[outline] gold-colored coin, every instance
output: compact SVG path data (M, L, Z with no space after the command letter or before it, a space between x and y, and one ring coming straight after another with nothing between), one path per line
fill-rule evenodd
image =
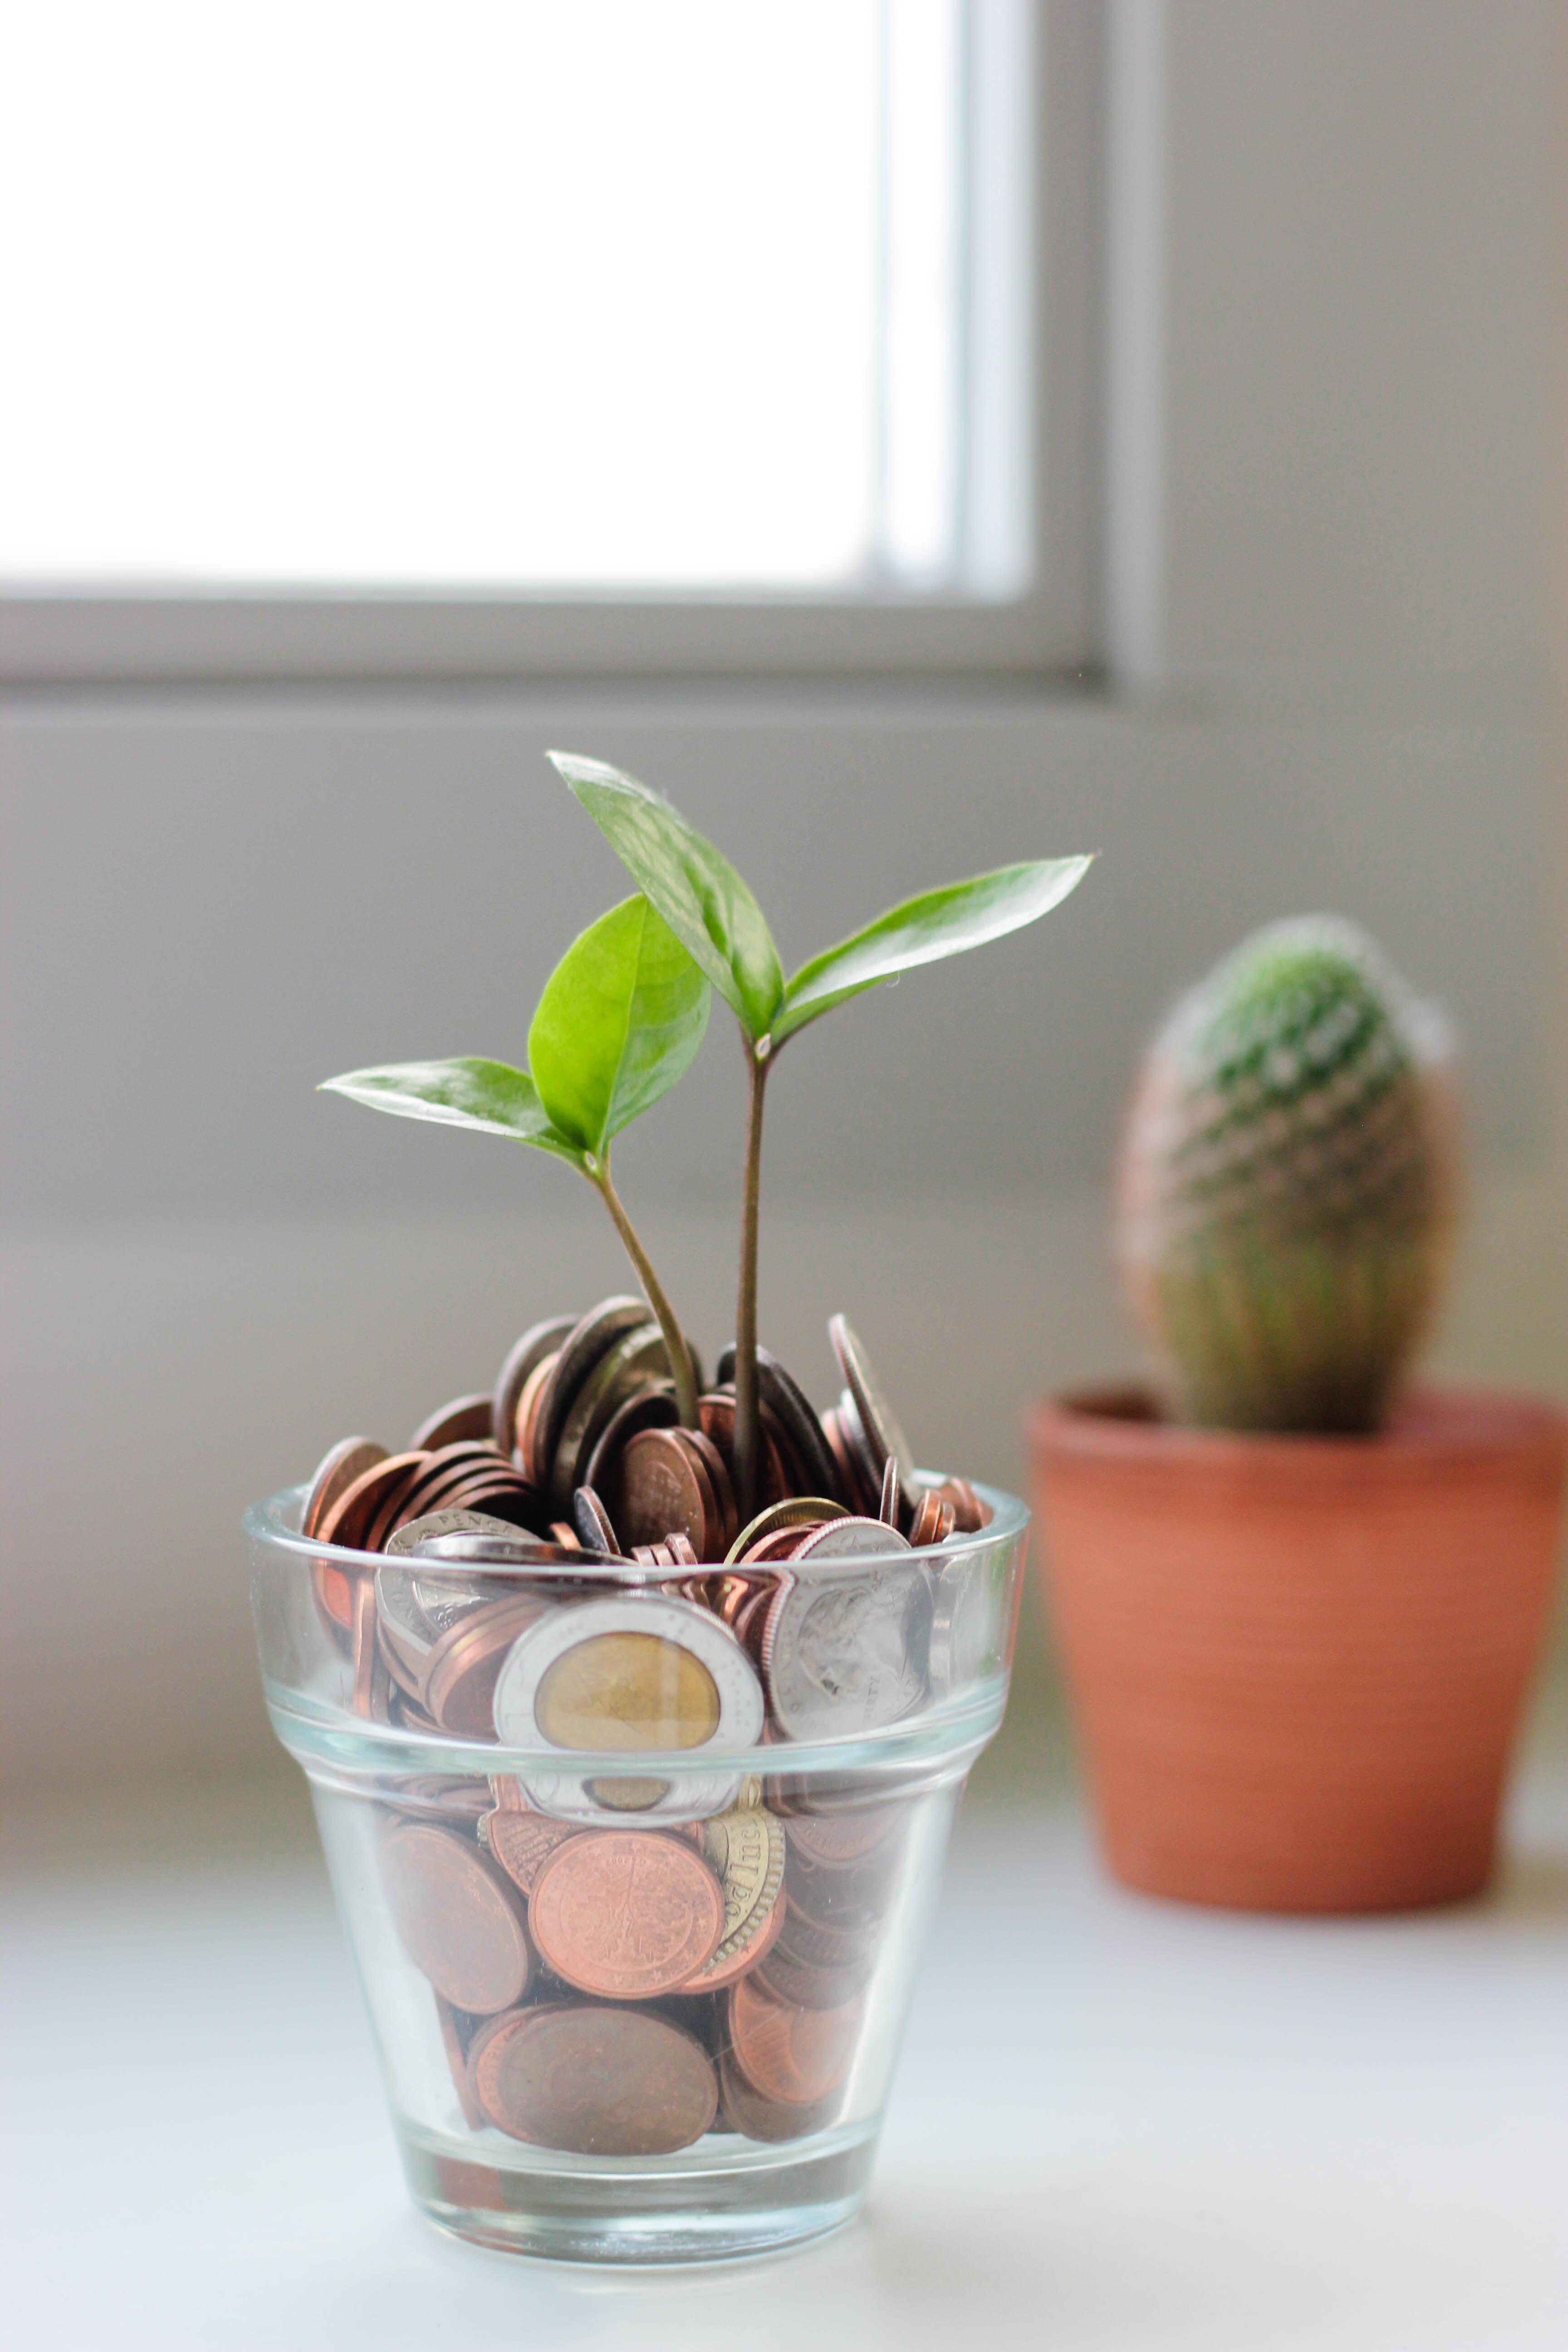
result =
M540 1682L534 1711L539 1732L553 1745L572 1749L678 1749L700 1746L712 1738L720 1720L720 1696L711 1674L691 1651L659 1635L637 1632L607 1632L576 1643L549 1665Z
M735 1538L726 1557L725 1566L737 1563L757 1544L775 1533L848 1516L842 1505L824 1497L805 1496L784 1500L760 1512Z
M704 1851L724 1893L724 1936L714 1956L715 1961L727 1957L727 1948L736 1945L752 1921L770 1910L783 1885L786 1843L782 1823L763 1807L735 1809L702 1823Z

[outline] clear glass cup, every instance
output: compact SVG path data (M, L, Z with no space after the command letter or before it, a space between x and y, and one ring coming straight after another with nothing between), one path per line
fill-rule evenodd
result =
M247 1516L252 1598L268 1706L279 1738L307 1772L331 1874L372 2016L395 2131L414 2199L437 2224L481 2244L536 2254L641 2263L731 2256L808 2238L849 2218L864 2193L947 1839L969 1768L1002 1719L1029 1516L1014 1497L981 1488L990 1524L932 1549L748 1570L750 1623L716 1568L673 1576L628 1562L481 1569L357 1553L300 1538L301 1487L261 1501Z

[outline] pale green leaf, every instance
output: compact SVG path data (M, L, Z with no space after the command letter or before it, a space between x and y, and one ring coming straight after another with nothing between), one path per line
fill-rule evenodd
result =
M887 911L852 937L812 959L789 980L772 1034L778 1044L837 1003L905 971L989 942L1031 922L1059 903L1077 886L1092 860L1085 856L1018 864L917 896Z
M749 887L722 854L660 796L634 778L595 760L553 750L548 756L636 881L679 938L700 970L735 1013L751 1042L769 1034L784 996L782 967L768 925Z
M529 1075L503 1063L477 1056L361 1069L324 1082L321 1090L336 1092L367 1107L403 1117L454 1126L521 1140L581 1166L581 1147L554 1127Z
M541 997L529 1034L529 1060L541 1101L553 1127L586 1152L602 1155L612 1137L677 1083L694 1057L705 1030L710 1001L709 982L658 911L640 894L618 905L581 934L556 966Z

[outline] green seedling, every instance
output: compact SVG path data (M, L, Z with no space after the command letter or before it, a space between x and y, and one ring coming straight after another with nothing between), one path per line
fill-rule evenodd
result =
M323 1088L391 1114L500 1135L532 1146L569 1163L598 1191L624 1244L663 1336L683 1425L698 1425L698 1396L692 1361L678 1320L612 1182L609 1149L613 1138L672 1087L688 1068L704 1035L710 1001L709 981L648 898L639 893L616 907L579 935L547 981L529 1029L529 1070L478 1056L361 1069L326 1081Z
M638 886L736 1016L747 1066L748 1097L736 1333L735 1472L738 1505L743 1522L755 1507L758 1453L756 1315L761 1154L765 1082L780 1050L792 1036L836 1005L913 969L994 940L1035 920L1069 895L1092 862L1086 856L1025 862L928 891L898 905L842 942L817 954L786 980L769 926L752 890L724 856L660 796L634 778L595 760L552 751L550 759Z

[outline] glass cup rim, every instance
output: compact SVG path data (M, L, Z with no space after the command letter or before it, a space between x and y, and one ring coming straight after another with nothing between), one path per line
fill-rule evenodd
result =
M973 1480L974 1490L994 1515L984 1528L912 1552L909 1547L859 1554L851 1559L786 1563L798 1580L826 1583L917 1559L937 1567L970 1559L1025 1532L1032 1516L1026 1504L1005 1490ZM298 1558L302 1566L330 1561L364 1571L386 1565L385 1553L363 1551L303 1536L298 1525L309 1490L309 1481L279 1489L249 1505L243 1514L243 1530L251 1540ZM554 1585L580 1571L570 1561L468 1564L432 1559L420 1561L421 1577L470 1579L479 1574L500 1586ZM650 1582L668 1583L673 1571L629 1560L593 1559L595 1586L637 1590ZM723 1563L707 1562L683 1572L689 1575L722 1573ZM946 1474L916 1470L921 1481L937 1485Z

